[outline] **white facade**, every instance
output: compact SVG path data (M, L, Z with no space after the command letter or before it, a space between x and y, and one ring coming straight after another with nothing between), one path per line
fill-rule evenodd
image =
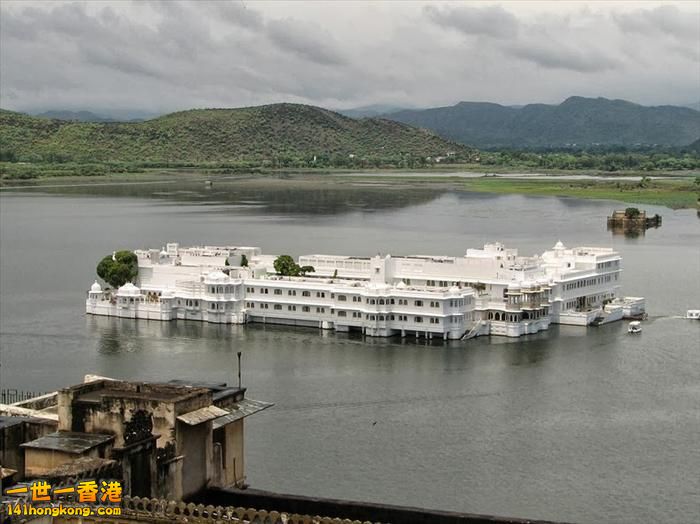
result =
M468 249L464 257L430 256L390 256L360 257L328 255L307 255L299 258L299 266L314 266L315 271L306 277L279 277L273 274L274 255L264 255L255 247L204 247L180 248L178 244L168 244L164 250L136 251L139 262L138 286L128 283L115 292L105 291L96 282L88 293L85 310L91 314L161 320L189 319L219 323L258 322L310 326L341 331L358 331L371 336L409 335L453 339L489 334L515 337L547 329L550 323L584 325L607 322L644 313L644 300L637 297L627 300L619 298L621 258L613 249L585 247L567 249L560 242L540 256L524 257L498 243L488 244L482 249ZM241 266L244 254L249 266Z

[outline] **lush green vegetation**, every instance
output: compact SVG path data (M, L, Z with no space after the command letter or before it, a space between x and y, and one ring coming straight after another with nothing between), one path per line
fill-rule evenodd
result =
M63 163L47 162L30 163L22 162L0 162L0 175L3 179L22 180L33 179L41 177L81 176L101 176L110 174L129 173L143 173L146 168L135 163L117 163L113 162L99 163L83 163L67 162Z
M541 152L508 150L496 152L481 152L480 165L510 168L519 168L526 171L550 171L554 170L565 171L575 171L579 170L605 172L638 171L667 171L700 170L700 153L689 149L677 150L666 148L652 148L633 150L622 148L592 148L587 150L555 151Z
M665 174L700 170L700 139L689 147L598 146L527 150L478 151L446 141L431 133L383 119L352 119L320 108L290 104L276 105L238 109L193 110L167 115L150 121L134 123L72 122L41 118L0 110L0 177L5 180L19 180L61 176L109 176L148 172L196 171L213 175L222 174L339 169L343 170L374 169L455 170L505 173L514 172L568 173ZM562 105L581 105L574 99Z
M290 255L280 255L275 260L273 264L275 270L279 275L286 276L303 276L308 273L314 272L316 270L311 266L299 266Z
M131 251L126 250L116 251L113 255L106 256L98 263L96 271L98 276L115 289L120 287L128 282L132 282L138 276L138 260L136 254Z
M549 176L541 178L499 176L487 175L473 178L453 177L435 177L426 172L424 177L384 176L380 178L369 175L354 175L350 174L337 178L365 184L375 183L382 186L389 184L393 186L434 189L447 187L477 192L551 196L615 200L623 202L659 205L676 209L700 207L700 183L691 177L676 178L633 180L609 180L604 177L593 177L583 180L574 180L556 176Z
M632 203L661 205L673 208L686 208L698 206L698 186L691 180L616 181L596 180L559 180L555 177L548 179L531 180L500 177L484 177L469 180L464 184L467 190L501 193L511 193L585 198L608 199Z
M700 138L700 112L686 107L668 106L647 107L620 100L611 100L600 98L571 97L558 105L532 104L518 108L489 103L462 102L454 106L416 110L406 110L386 115L391 119L432 130L444 137L480 148L519 148L562 147L598 145L624 145L633 146L641 144L683 147Z
M291 104L278 104L251 108L194 110L171 114L152 120L136 123L96 123L50 120L7 111L0 111L0 161L21 165L3 166L5 178L30 178L36 170L58 175L64 173L79 174L97 174L157 167L195 167L204 163L224 169L323 167L415 167L431 163L426 159L450 154L456 161L472 160L476 151L447 141L430 132L392 121L377 119L355 120L321 108Z

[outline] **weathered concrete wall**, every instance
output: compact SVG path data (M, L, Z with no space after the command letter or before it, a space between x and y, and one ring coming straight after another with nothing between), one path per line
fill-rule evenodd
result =
M213 467L221 469L213 472L212 485L224 487L227 486L240 485L245 479L244 444L244 419L240 419L216 430L213 435L214 443Z
M206 487L210 476L210 467L212 463L213 451L213 445L211 436L212 428L211 421L193 426L178 422L177 455L185 455L182 467L183 473L182 494L184 498L192 496Z
M0 465L4 467L13 469L17 471L14 479L18 481L24 479L25 463L25 454L24 449L19 446L26 442L31 441L56 430L56 423L34 419L28 419L18 423L6 426L0 429Z
M73 412L72 407L74 398L82 394L102 389L104 386L104 381L96 381L81 384L61 390L57 392L57 411L59 422L58 430L63 431L83 431L79 429L74 429Z
M129 383L118 381L98 381L81 384L58 392L58 411L61 430L115 434L115 447L124 447L124 423L130 420L135 412L144 411L150 414L153 422L153 433L159 435L158 447L164 447L175 439L176 416L210 405L212 400L210 390L193 388L190 392L178 396L174 386L146 383ZM80 395L104 389L106 384L109 390L98 402L75 401ZM119 395L120 390L124 391L124 397Z
M24 471L24 453L19 445L25 442L24 438L25 434L24 427L24 423L17 423L0 428L0 464L4 467L14 469L20 474Z
M121 464L123 474L124 486L124 493L140 496L151 496L158 492L157 485L156 446L154 437L150 437L122 448L115 449L113 454L115 459Z
M105 398L102 403L93 405L82 403L76 403L72 409L72 430L77 431L95 433L102 433L115 435L115 447L123 447L125 443L124 439L125 423L131 420L134 414L139 411L144 411L150 414L153 425L152 433L159 435L158 446L163 447L175 438L174 432L175 414L173 404L153 401L146 399L125 399Z
M182 494L183 470L184 456L177 456L159 463L157 467L157 479L156 494L157 498L173 500L182 500Z
M44 476L49 471L61 465L71 462L77 458L76 455L54 450L45 450L25 448L25 475L28 477L39 477ZM91 456L96 456L96 453Z
M243 490L224 488L212 488L197 496L196 502L224 506L237 506L261 508L271 511L305 515L323 515L337 518L398 524L556 524L548 521L472 514L399 506L342 500L307 497L247 489Z
M244 445L244 418L229 424L225 427L226 443L224 460L225 474L224 480L226 485L232 485L241 482L245 479Z

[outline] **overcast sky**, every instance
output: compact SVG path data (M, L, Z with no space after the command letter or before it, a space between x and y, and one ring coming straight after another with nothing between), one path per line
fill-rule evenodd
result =
M376 104L422 107L453 104L461 100L491 101L505 104L558 103L570 95L599 96L628 99L642 104L687 104L700 99L700 4L696 2L338 2L172 2L15 2L3 0L0 4L0 107L26 111L60 109L169 111L195 107L231 107L288 101L342 108Z

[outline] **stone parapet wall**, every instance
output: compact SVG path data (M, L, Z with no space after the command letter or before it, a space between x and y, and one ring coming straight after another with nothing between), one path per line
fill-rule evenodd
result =
M123 516L118 520L123 521L129 517L136 517L141 521L144 517L171 522L180 522L210 524L224 522L254 522L262 524L377 524L363 521L327 517L293 514L239 507L226 507L134 497L125 497L123 504Z
M56 524L123 524L140 523L163 524L171 522L193 524L253 523L260 524L380 524L374 522L317 516L293 514L239 507L226 507L134 497L124 497L122 505L122 515L113 517L100 516L82 517L55 517L50 521ZM38 524L42 522L49 522L46 517L27 518L21 522Z

